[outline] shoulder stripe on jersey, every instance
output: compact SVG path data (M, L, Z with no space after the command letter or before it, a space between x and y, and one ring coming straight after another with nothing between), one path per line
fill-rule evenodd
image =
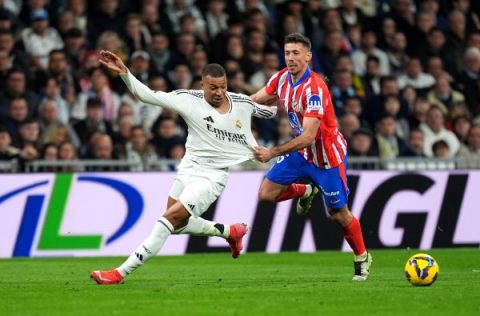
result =
M175 93L178 94L187 94L192 95L198 98L203 98L203 94L204 95L202 92L198 92L194 90L178 89L180 90L175 90Z

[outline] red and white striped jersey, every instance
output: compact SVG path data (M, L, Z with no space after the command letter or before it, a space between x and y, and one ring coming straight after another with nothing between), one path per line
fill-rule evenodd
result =
M312 162L319 167L327 169L338 166L344 159L347 152L347 144L342 134L338 131L336 119L330 93L326 84L322 78L316 73L307 68L306 72L294 85L286 67L280 71L273 75L267 84L266 91L269 95L277 95L287 111L290 123L297 137L303 133L302 123L304 117L315 117L320 119L320 127L316 137L314 144L300 151L307 161Z

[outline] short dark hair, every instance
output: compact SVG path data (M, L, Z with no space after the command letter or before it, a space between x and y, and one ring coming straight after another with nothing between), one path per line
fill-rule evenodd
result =
M434 151L434 153L437 149L444 148L450 149L449 148L448 144L445 140L441 139L432 144L432 151Z
M100 108L102 107L102 103L100 99L97 97L92 97L88 99L86 104L87 106L87 108Z
M204 77L209 76L216 78L227 76L226 75L225 69L219 64L213 63L211 64L209 64L203 69L202 74L202 78L206 78Z
M305 36L299 33L293 33L288 35L287 35L284 42L285 44L292 43L299 43L303 44L310 52L312 46L311 43L311 41Z

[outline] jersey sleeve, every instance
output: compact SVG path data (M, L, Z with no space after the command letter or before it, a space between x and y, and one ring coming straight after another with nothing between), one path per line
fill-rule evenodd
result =
M154 105L173 110L180 114L184 114L188 112L190 106L190 102L182 102L182 98L176 93L168 93L160 91L154 91L152 90L141 82L132 74L129 71L128 74L121 75L121 79L123 80L130 91L141 101L148 104Z
M306 88L306 91L303 102L306 104L305 110L304 117L315 117L321 119L325 112L325 107L330 103L328 90L324 90L325 88L321 86L312 86Z
M252 116L259 118L266 119L270 119L276 116L278 108L275 106L267 106L259 104L253 102L253 109Z
M277 90L280 76L280 72L277 72L270 78L266 86L265 85L265 90L268 95L277 95Z

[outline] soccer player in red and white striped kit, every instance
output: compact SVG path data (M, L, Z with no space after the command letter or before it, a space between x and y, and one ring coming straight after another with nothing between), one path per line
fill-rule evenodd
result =
M270 104L277 98L287 111L290 123L295 134L295 138L288 142L271 148L257 147L255 155L259 161L266 162L277 156L276 162L267 174L260 188L259 195L261 200L276 202L299 197L297 204L297 213L304 214L309 210L314 196L321 190L328 211L332 219L342 227L345 239L354 251L354 281L363 281L368 279L372 257L365 247L360 223L353 215L347 205L349 192L346 175L347 165L347 144L343 136L338 130L333 106L329 90L324 80L308 67L312 56L310 39L300 34L296 33L286 36L284 50L286 67L272 76L267 85L252 96L253 101L264 104ZM309 178L315 185L295 183L301 178Z

